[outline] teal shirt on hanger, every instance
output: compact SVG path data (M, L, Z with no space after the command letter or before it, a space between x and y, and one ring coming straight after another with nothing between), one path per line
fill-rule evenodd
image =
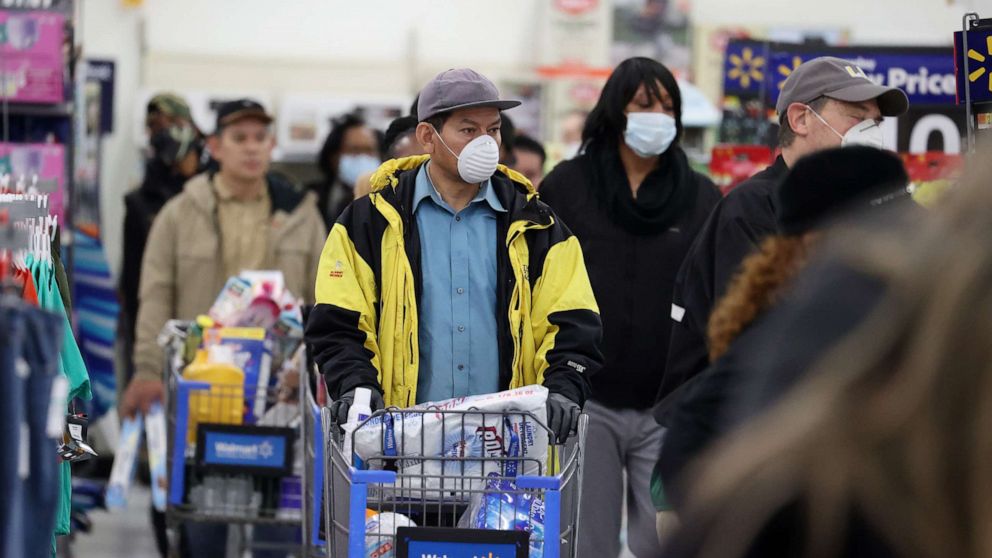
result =
M87 400L92 397L90 381L83 359L73 335L72 327L66 311L53 268L51 263L35 259L32 255L28 255L26 262L33 278L38 296L39 306L43 309L52 311L64 317L63 342L59 357L60 369L69 382L69 400L77 397ZM70 531L71 497L71 466L67 461L60 465L60 494L55 526L55 535L67 535Z

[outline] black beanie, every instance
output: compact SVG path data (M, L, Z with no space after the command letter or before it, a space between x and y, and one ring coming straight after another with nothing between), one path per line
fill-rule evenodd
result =
M861 205L868 207L896 192L905 191L909 179L900 158L892 153L867 146L852 146L821 151L801 158L778 186L775 194L777 203L776 213L780 231L788 235L800 235L816 227L826 219L844 209Z

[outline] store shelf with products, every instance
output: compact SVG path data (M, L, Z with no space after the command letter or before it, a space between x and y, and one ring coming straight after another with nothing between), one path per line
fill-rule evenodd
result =
M74 112L74 104L70 102L52 104L8 102L4 108L0 109L11 115L35 116L48 117L69 118L73 116Z

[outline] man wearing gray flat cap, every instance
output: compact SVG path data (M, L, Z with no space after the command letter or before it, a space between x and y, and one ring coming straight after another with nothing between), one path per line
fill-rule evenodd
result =
M773 189L800 157L829 148L852 145L867 145L882 149L883 139L880 125L884 117L898 116L908 109L908 99L901 89L877 85L855 64L836 57L819 57L801 64L785 81L776 104L779 122L779 142L781 154L772 165L739 185L720 201L689 251L676 278L671 316L673 324L665 377L657 398L656 419L664 425L664 411L675 397L669 397L680 385L708 366L706 328L713 305L723 294L729 281L736 273L740 262L759 246L763 239L776 231Z
M548 425L557 440L564 440L575 427L589 390L588 376L601 368L601 321L578 242L522 175L499 164L501 112L521 103L501 98L492 81L468 68L441 72L420 91L416 139L428 155L386 161L371 178L371 194L349 205L331 230L318 267L315 307L309 317L305 334L326 382L334 413L342 423L359 387L372 389L372 410L386 406L402 407L538 384L548 387Z

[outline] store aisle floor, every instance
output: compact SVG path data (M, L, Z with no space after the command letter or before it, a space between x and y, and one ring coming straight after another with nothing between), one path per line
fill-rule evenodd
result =
M112 511L96 511L89 513L94 526L90 534L78 534L72 546L72 558L158 558L151 526L149 509L151 496L148 488L140 485L132 488L129 494L129 504L127 509Z

